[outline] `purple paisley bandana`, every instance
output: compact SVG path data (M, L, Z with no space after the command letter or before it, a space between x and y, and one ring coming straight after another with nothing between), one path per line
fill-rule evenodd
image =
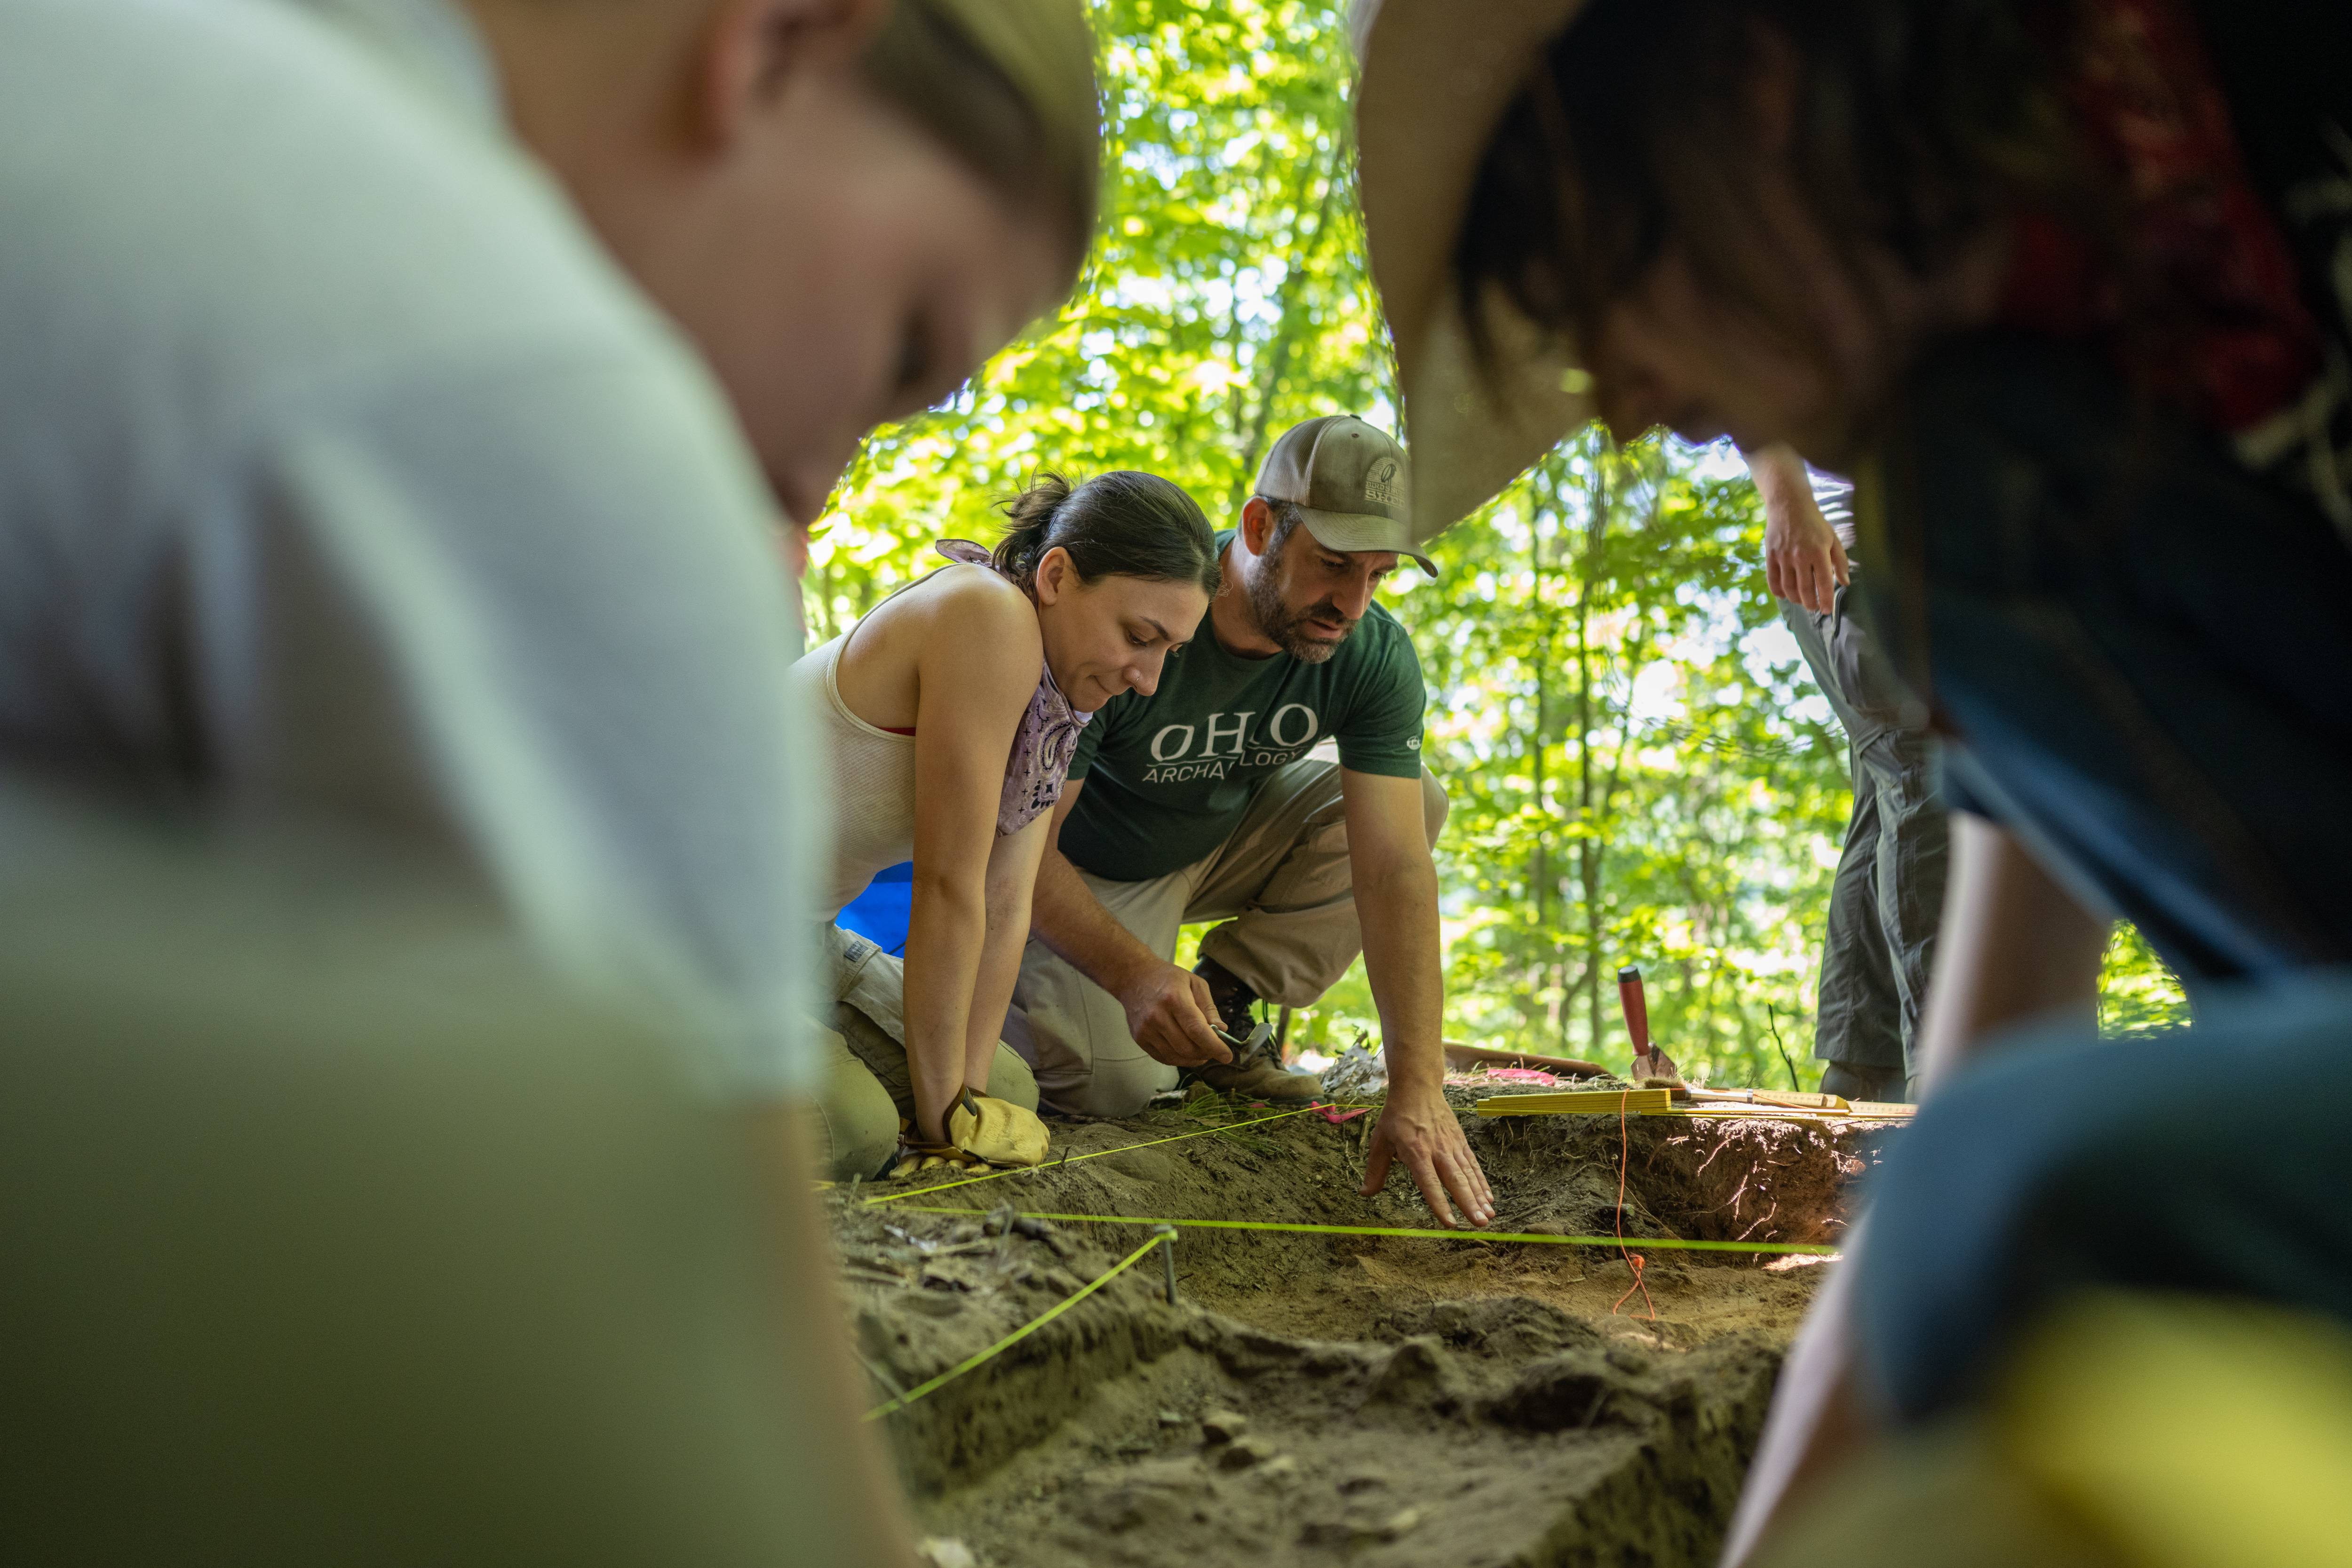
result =
M1039 682L1013 738L1000 800L996 832L1002 837L1015 834L1052 808L1062 795L1079 735L1093 714L1076 710L1057 686L1048 667L1041 666ZM936 552L952 562L994 567L990 552L977 542L945 539L935 543Z

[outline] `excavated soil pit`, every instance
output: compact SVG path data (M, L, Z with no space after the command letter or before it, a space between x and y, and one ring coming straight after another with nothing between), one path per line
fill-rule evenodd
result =
M1373 1565L1706 1563L1718 1546L1788 1340L1828 1263L1738 1254L1648 1252L1649 1320L1639 1294L1612 1316L1632 1276L1614 1251L1568 1246L1184 1229L1178 1244L1180 1305L1167 1306L1156 1255L996 1359L884 1419L926 1532L963 1542L988 1568L1112 1563L1188 1568L1261 1560ZM829 1194L857 1337L880 1399L940 1373L1066 1298L1148 1237L1145 1226L1012 1221L1013 1211L1421 1227L1430 1223L1400 1169L1380 1198L1358 1197L1368 1118L1335 1126L1314 1113L1143 1149L1123 1147L1267 1112L1199 1105L1121 1122L1055 1125L1056 1152L1124 1152L889 1204L871 1200L927 1183L875 1184ZM1843 1231L1847 1187L1874 1162L1883 1128L1634 1118L1624 1130L1626 1236L1833 1243ZM1498 1199L1498 1231L1606 1236L1616 1223L1621 1130L1615 1117L1482 1118L1463 1116Z

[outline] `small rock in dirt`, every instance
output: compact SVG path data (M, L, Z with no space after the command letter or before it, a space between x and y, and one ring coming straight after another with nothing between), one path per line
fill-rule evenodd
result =
M1230 1470L1246 1469L1258 1465L1269 1457L1262 1442L1258 1439L1240 1437L1224 1446L1218 1453L1216 1462L1220 1468Z
M1449 1354L1436 1336L1413 1336L1400 1344L1374 1377L1365 1400L1369 1404L1418 1405L1444 1413L1458 1406L1460 1400L1459 1381Z
M1358 1472L1343 1478L1339 1483L1338 1489L1344 1495L1351 1495L1367 1490L1386 1488L1391 1484L1386 1476L1367 1472Z
M1229 1409L1219 1408L1206 1411L1201 1419L1205 1442L1212 1445L1234 1441L1241 1437L1247 1430L1248 1419L1245 1415Z
M1171 1410L1162 1409L1158 1414L1157 1418L1160 1426L1170 1427L1180 1426L1186 1424L1186 1418L1179 1413Z
M960 1539L931 1537L921 1540L917 1548L919 1560L931 1568L978 1568L978 1559L972 1549Z
M1283 1453L1259 1466L1255 1473L1261 1480L1278 1485L1288 1485L1297 1481L1300 1468L1295 1456Z
M1376 1533L1382 1542L1393 1542L1412 1531L1422 1521L1421 1511L1417 1508L1408 1507L1399 1511L1382 1522Z

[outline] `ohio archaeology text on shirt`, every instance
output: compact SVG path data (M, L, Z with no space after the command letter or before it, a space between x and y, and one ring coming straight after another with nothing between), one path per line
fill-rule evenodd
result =
M1107 704L1084 731L1069 776L1086 784L1061 831L1059 846L1076 865L1096 876L1138 881L1173 871L1212 854L1233 833L1258 784L1326 739L1336 738L1342 765L1359 773L1418 779L1426 691L1416 655L1403 627L1375 603L1329 660L1312 665L1283 653L1253 658L1230 652L1216 639L1212 616L1205 614L1192 641L1168 661L1159 688L1150 698L1131 691Z

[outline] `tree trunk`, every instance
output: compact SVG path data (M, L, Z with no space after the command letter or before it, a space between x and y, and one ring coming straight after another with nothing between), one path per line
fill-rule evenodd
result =
M1599 832L1592 739L1596 722L1590 634L1591 601L1601 563L1601 549L1612 503L1612 469L1606 450L1597 454L1576 611L1579 816L1581 827L1578 841L1579 876L1584 919L1584 980L1589 1049L1597 1052L1603 1037L1601 876L1606 840Z
M1236 511L1247 500L1265 446L1275 401L1295 350L1304 310L1302 283L1328 230L1339 179L1339 143L1335 140L1331 163L1322 165L1310 164L1303 175L1293 205L1303 225L1307 195L1318 167L1323 174L1321 195L1315 210L1312 228L1294 228L1279 301L1275 333L1267 345L1265 374L1257 380L1255 408L1243 445L1232 507Z

